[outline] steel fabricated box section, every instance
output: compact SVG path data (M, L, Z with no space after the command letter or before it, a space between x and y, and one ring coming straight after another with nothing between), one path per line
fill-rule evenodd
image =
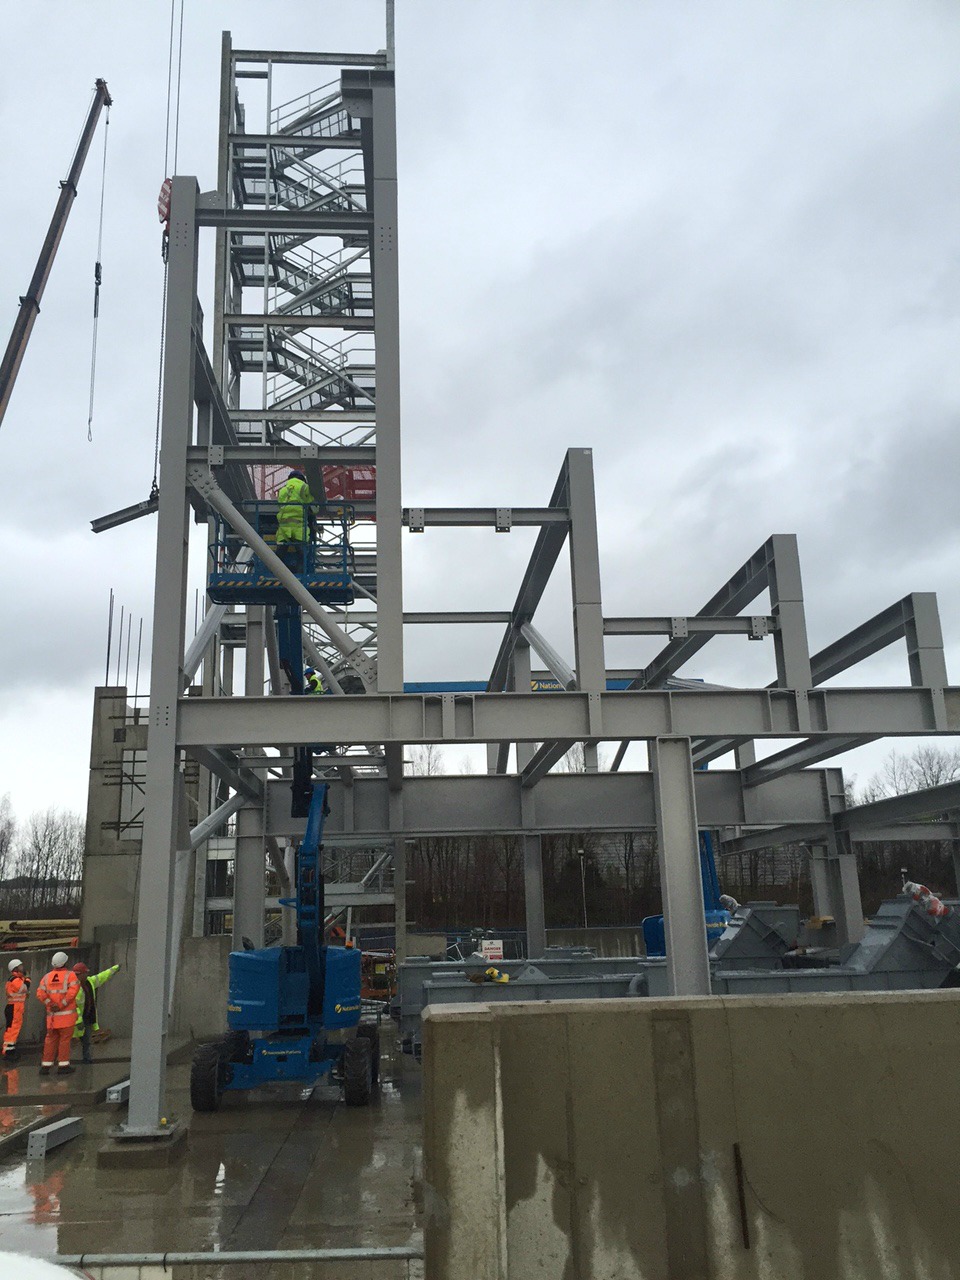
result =
M328 1030L345 1028L355 1026L359 1020L361 1008L361 953L359 949L327 946L325 950L325 973L323 1019L324 1028Z
M284 1026L301 1025L308 1001L308 978L302 948L273 948L230 953L229 961L228 1025L233 1030L274 1031Z

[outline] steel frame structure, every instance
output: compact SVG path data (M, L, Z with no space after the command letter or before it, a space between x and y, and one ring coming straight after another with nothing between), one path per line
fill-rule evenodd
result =
M701 994L710 991L696 838L700 826L718 829L730 848L798 839L811 845L818 908L837 917L843 939L856 939L863 922L850 841L927 815L960 812L956 785L933 797L847 810L840 769L810 767L879 736L960 733L960 688L948 687L935 596L913 593L820 652L809 654L798 550L792 535L773 535L693 616L604 618L591 450L570 449L546 506L471 509L401 507L395 114L392 56L235 50L224 36L218 189L202 194L194 178L176 176L172 185L153 651L128 1137L163 1135L165 1031L184 904L185 855L237 812L235 929L262 938L265 841L298 834L285 773L293 749L322 741L341 744L333 759L317 762L332 779L330 832L345 842L393 843L398 916L404 920L404 839L427 834L504 831L522 834L529 952L541 954L545 935L540 839L545 831L657 829L671 992ZM252 495L251 467L283 463L315 469L327 463L376 467L375 530L356 575L370 607L362 627L314 601L244 519L237 504ZM324 698L283 697L270 609L211 607L192 645L183 644L190 512L202 525L215 511L272 569L305 611L310 629L308 650L330 677ZM512 608L494 612L403 613L401 538L436 527L538 528L536 542ZM504 631L485 690L404 693L403 627L423 623L500 625ZM773 644L776 679L764 689L728 689L683 679L680 672L715 634ZM404 778L405 744L486 743L489 772L473 777ZM539 603L565 545L570 555L574 654L570 663L534 625ZM834 676L900 639L905 642L909 680L893 688L819 688ZM213 359L205 352L197 294L198 240L210 228L217 234ZM275 71L290 66L337 69L337 81L291 108L273 106ZM217 781L211 814L191 833L185 820L181 767L189 755ZM605 662L605 636L663 634L664 647L644 669L612 671ZM240 90L246 79L267 87L264 130L250 132ZM243 624L244 695L223 677L237 640L221 645L224 630ZM585 774L549 772L574 742L585 744ZM649 771L621 772L627 743L649 744ZM611 772L597 772L597 746L602 741L621 742ZM534 692L531 652L545 665L557 692ZM755 742L790 738L792 745L758 761ZM700 767L734 752L736 768L703 772ZM324 336L341 330L339 363ZM743 612L765 593L770 600L753 616ZM359 359L357 334L373 340Z

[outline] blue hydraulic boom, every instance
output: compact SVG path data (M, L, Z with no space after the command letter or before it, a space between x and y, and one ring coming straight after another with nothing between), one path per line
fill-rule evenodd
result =
M361 1023L361 954L359 949L324 944L324 900L321 861L323 827L327 809L328 784L313 784L304 838L297 853L295 898L281 901L281 905L295 907L298 945L243 950L229 957L228 1035L213 1043L201 1045L195 1053L191 1075L191 1102L196 1111L216 1110L224 1093L285 1081L311 1085L332 1074L342 1080L347 1105L365 1105L378 1078L379 1046L377 1027Z
M701 878L703 892L705 923L708 945L712 946L723 933L731 915L723 906L714 850L713 838L710 832L702 831L699 835L699 851ZM644 918L642 926L647 956L666 956L666 948L664 919L663 914Z

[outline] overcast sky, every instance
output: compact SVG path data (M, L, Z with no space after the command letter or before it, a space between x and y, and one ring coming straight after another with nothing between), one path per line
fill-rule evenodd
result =
M405 504L538 504L547 500L567 446L594 448L606 614L692 614L773 531L800 536L811 644L815 650L912 590L938 591L953 677L960 659L958 454L960 243L960 7L952 0L678 3L671 0L397 0L397 29ZM98 75L116 97L110 125L97 406L92 444L85 439L101 134L92 153L0 440L0 785L21 815L52 802L84 809L92 692L103 681L108 589L150 629L155 524L150 519L95 537L89 519L147 496L152 474L162 273L155 201L163 173L168 3L2 5L0 111L5 160L0 196L0 342L7 340ZM187 0L178 170L214 187L220 30L230 28L237 46L371 51L383 45L381 0ZM533 535L434 532L405 539L407 608L505 608L512 603ZM488 629L445 645L419 628L408 630L408 679L486 677L500 637ZM737 685L773 678L772 646L714 641L687 673ZM572 659L564 566L537 622ZM907 683L901 645L865 665L858 683ZM653 649L642 641L610 643L610 665L643 664ZM860 775L880 762L877 753L852 762Z

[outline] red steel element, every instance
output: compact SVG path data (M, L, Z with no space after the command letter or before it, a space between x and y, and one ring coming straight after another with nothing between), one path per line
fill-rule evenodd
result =
M376 468L369 466L349 466L323 465L321 471L326 501L360 502L365 501L374 501L376 497ZM276 497L276 492L286 479L292 468L286 465L266 464L256 464L250 469L256 495L259 500L270 500Z

